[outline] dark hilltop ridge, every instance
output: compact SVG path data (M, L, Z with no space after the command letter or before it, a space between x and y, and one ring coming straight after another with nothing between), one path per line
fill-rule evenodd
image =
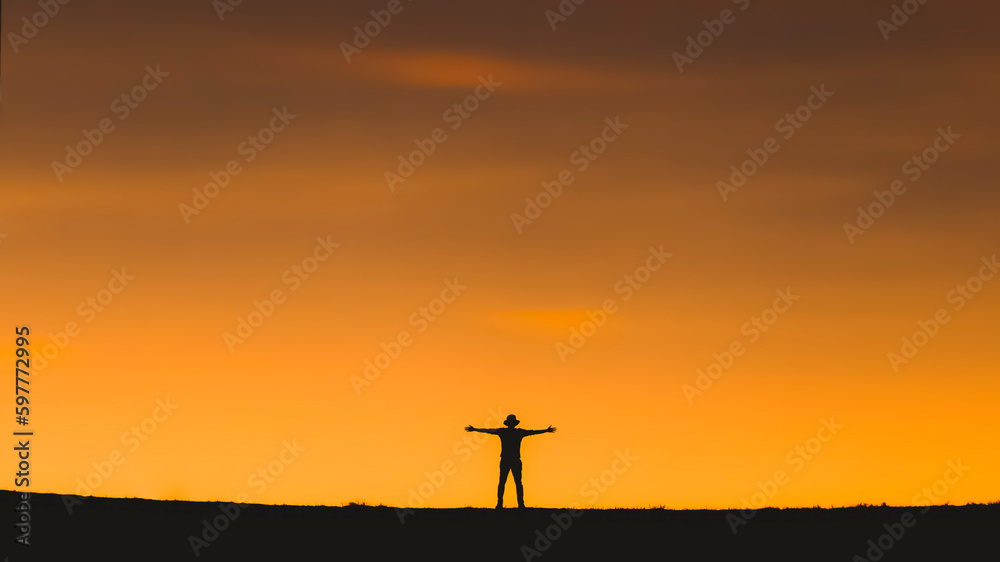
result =
M474 561L637 560L753 560L838 561L1000 560L1000 503L923 507L859 506L843 508L762 509L755 512L701 510L508 508L404 509L382 506L281 506L30 494L28 547L16 542L25 529L16 527L26 509L19 493L6 491L0 493L8 517L0 554L14 560L384 560L421 559Z

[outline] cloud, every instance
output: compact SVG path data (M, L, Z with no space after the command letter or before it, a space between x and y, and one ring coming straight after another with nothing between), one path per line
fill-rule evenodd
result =
M502 89L507 92L530 93L628 93L648 88L649 75L632 70L622 70L577 63L532 61L481 55L439 51L402 52L396 51L367 52L346 67L348 72L367 80L422 87L476 87L480 76L486 77L492 75L493 79L502 83Z

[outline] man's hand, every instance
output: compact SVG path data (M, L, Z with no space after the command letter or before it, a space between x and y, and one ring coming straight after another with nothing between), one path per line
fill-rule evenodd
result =
M545 431L548 432L555 432L556 430L556 428L550 425Z
M465 431L470 432L476 431L476 427L475 429L472 425L467 425L469 426L465 427Z

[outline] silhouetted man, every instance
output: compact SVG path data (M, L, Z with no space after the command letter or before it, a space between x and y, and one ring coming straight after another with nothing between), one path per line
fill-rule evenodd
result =
M465 428L466 431L487 433L499 436L502 444L500 466L500 476L498 488L498 496L497 509L502 508L505 484L507 479L508 472L513 473L517 494L518 508L524 508L522 477L522 464L520 458L520 444L523 437L537 434L553 432L557 429L551 426L545 430L527 430L514 428L519 423L514 414L509 414L503 423L508 427L504 428L487 429L475 428L470 425Z

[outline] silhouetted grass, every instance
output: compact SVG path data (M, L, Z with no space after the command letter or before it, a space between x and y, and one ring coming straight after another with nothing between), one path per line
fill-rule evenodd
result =
M742 560L851 561L856 554L865 560L869 540L876 541L907 512L916 520L881 558L881 562L912 560L997 560L996 532L1000 527L1000 502L928 508L861 504L851 507L765 508L757 511L733 534L728 516L740 512L711 510L675 510L668 507L588 509L573 517L565 509L539 508L494 510L490 508L418 509L408 511L356 501L340 507L244 505L232 519L233 505L223 503L127 499L87 498L69 514L60 495L33 494L31 498L31 548L25 549L14 543L13 516L4 527L8 536L0 553L10 553L10 561L29 559L176 560L388 560L419 559L478 561L485 560ZM4 512L12 515L17 494L2 491Z

